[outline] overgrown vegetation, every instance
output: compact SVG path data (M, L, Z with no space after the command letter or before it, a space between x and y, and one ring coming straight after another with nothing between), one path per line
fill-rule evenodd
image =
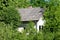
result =
M6 24L13 24L15 26L19 26L20 24L20 15L15 8L11 7L7 7L7 8L2 9L4 10L0 10L0 22L4 22Z
M44 33L48 35L45 37L49 36L47 37L51 37L44 40L60 40L59 33L60 33L59 29L60 31L60 20L59 22L60 16L59 17L60 11L60 1L56 0L52 0L54 1L50 0L50 2L46 4L48 5L48 6L44 13L44 18L46 21L46 23L44 27Z
M60 40L60 19L59 21L60 17L60 1L58 0L47 0L49 1L41 0L33 0L29 1L25 0L0 0L0 40ZM18 32L16 29L20 24L20 16L17 10L16 9L17 7L21 8L25 8L29 6L32 5L34 7L41 7L45 9L45 11L43 15L44 17L45 22L46 20L45 27L44 25L43 30L39 30L41 31L37 33L35 29L33 28L34 24L33 22L30 22L27 26L26 30L22 33Z

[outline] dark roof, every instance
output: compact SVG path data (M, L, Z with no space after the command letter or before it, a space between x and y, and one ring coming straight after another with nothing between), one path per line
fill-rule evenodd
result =
M18 13L19 12L21 17L21 21L29 21L34 20L38 20L41 19L39 18L43 16L42 15L43 9L39 7L35 7L37 8L22 8L18 9Z

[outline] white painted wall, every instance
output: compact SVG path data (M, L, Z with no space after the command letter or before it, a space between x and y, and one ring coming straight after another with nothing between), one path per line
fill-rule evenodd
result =
M23 33L24 29L23 27L18 27L17 31L20 31L18 32Z
M37 28L37 33L38 31L39 33L39 27L40 25L42 29L42 25L43 26L45 21L42 19L42 16L37 23L37 27L35 25L35 28Z

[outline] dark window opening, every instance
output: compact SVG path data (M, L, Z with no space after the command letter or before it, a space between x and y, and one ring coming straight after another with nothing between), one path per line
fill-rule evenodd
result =
M39 30L41 30L41 26L39 26Z
M25 30L28 24L26 23L22 23L22 25L21 23L19 27L23 27Z
M43 26L39 26L39 30L43 29Z
M26 27L23 28L26 29Z

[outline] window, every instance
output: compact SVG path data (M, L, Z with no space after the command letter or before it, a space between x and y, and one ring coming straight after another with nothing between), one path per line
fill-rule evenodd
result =
M41 28L41 26L39 26L39 31Z
M43 26L39 26L39 30L43 29Z

